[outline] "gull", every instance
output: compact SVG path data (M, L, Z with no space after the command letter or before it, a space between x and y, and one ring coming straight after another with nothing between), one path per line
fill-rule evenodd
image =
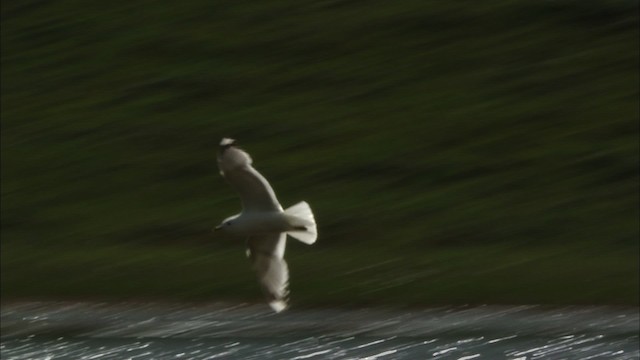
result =
M287 235L309 245L313 244L317 238L317 231L314 216L308 203L303 201L283 210L270 184L252 165L252 159L249 154L237 147L235 139L223 138L220 143L217 160L220 173L239 194L243 210L238 214L228 217L214 229L234 236L246 238L247 248L247 255L250 259L260 285L265 294L270 307L277 313L287 308L289 275L288 267L284 257Z

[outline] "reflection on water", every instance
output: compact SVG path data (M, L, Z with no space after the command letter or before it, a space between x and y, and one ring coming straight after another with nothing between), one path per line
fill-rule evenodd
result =
M116 303L23 302L2 304L2 339L0 347L2 359L258 359L459 359L638 359L640 355L638 333L639 319L638 308L570 307L549 309L537 306L503 307L487 306L401 310L378 309L340 310L336 309L292 310L276 315L261 305L188 304L170 303Z

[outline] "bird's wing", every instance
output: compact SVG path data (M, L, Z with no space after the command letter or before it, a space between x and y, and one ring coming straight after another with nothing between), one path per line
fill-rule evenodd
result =
M286 233L272 233L261 235L252 236L247 239L248 253L251 260L259 282L266 296L270 306L277 312L284 310L287 306L288 284L289 276L287 264L284 259L284 255L286 243Z
M248 154L235 146L234 140L225 138L221 141L217 159L219 168L222 175L235 190L239 193L244 210L255 211L281 211L282 209L271 186L266 179L251 166L252 160Z

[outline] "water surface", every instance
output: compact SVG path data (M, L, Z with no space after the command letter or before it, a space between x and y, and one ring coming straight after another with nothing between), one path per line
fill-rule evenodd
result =
M2 359L293 359L534 359L640 359L638 330L639 324L638 308L578 307L547 308L539 306L504 307L500 306L450 307L405 310L381 309L292 309L280 314L273 314L265 305L194 304L174 303L17 302L3 304L1 313L2 337L0 348Z

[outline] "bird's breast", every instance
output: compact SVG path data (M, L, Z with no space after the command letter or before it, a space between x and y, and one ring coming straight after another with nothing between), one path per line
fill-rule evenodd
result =
M259 212L243 213L241 217L243 218L240 224L247 235L278 232L285 232L288 228L288 224L284 216L283 212L277 212Z

